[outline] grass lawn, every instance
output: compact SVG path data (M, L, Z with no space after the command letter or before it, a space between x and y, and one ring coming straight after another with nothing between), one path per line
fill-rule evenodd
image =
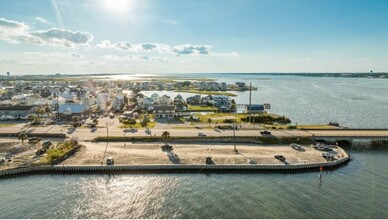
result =
M0 124L0 127L9 127L14 126L17 124Z
M138 129L143 128L145 129L145 127L142 127L140 123L138 122L134 125L130 125L132 126L126 125L128 126L124 125L120 125L119 128L134 128ZM148 122L147 127L150 128L154 128L157 122Z
M235 113L237 114L231 113L214 113L210 114L204 115L197 114L197 115L202 123L208 123L208 118L211 118L212 120L211 124L216 122L219 123L223 123L226 118L233 119L234 119L234 116L236 116L236 122L239 123L240 123L242 118L246 117L246 114L244 113Z
M212 106L202 106L192 105L188 105L188 110L199 111L213 111L217 110L217 108Z

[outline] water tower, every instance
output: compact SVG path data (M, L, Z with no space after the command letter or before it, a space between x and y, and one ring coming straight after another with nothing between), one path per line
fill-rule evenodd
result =
M10 76L10 72L7 72L7 76L9 77Z

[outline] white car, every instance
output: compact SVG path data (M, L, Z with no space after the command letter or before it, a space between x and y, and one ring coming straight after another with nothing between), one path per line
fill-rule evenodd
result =
M206 134L201 132L197 134L199 135L197 136L201 137L205 137L206 135Z

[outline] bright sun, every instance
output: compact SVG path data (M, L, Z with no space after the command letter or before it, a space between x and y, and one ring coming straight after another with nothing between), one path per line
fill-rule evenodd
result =
M104 0L104 7L108 10L114 12L127 12L130 8L131 4L133 0Z

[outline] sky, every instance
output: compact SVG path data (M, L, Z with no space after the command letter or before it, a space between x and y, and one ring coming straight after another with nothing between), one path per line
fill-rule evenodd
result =
M388 1L384 0L194 0L18 0L0 0L0 74L47 74L56 73L71 74L94 73L141 73L145 74L168 73L233 73L318 72L388 72Z

